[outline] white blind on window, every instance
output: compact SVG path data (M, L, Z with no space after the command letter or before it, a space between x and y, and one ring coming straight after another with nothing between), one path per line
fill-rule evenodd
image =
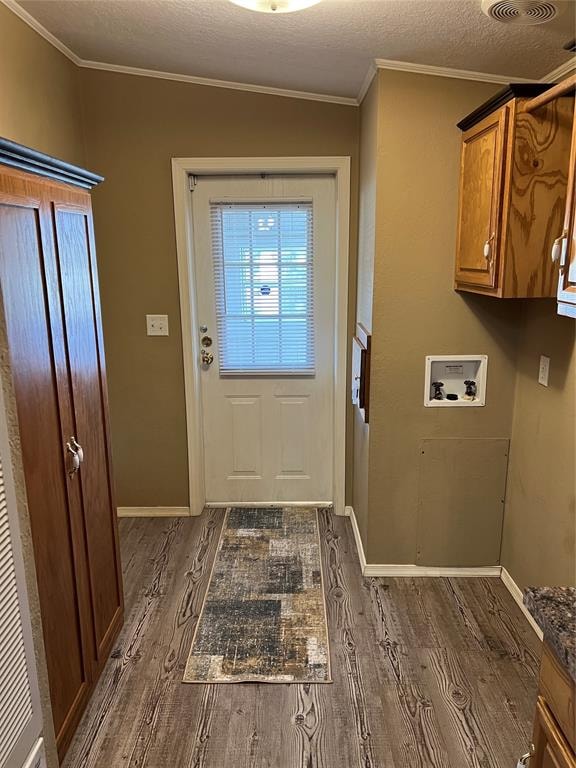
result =
M0 766L6 765L10 754L33 717L32 701L21 615L21 608L19 598L3 473L0 460Z
M220 374L227 375L277 374L282 375L313 375L315 367L313 285L313 208L311 202L253 203L212 202L211 207L212 242Z

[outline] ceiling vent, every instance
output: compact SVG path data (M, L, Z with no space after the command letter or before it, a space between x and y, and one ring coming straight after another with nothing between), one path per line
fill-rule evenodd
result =
M559 13L559 8L555 3L542 0L482 0L482 11L491 18L500 22L512 25L533 25L545 23L555 18Z

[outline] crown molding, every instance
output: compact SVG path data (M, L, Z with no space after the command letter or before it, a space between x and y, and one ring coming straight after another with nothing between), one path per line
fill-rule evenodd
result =
M366 76L356 97L344 97L327 94L302 91L187 75L85 60L77 55L49 31L14 0L0 0L4 5L77 66L83 68L187 83L250 92L350 106L360 106L378 70L390 70L418 74L500 84L544 82L554 82L576 69L576 56L569 60L539 80L465 70L377 58L371 61Z
M0 0L4 5L42 37L62 53L75 64L80 66L82 60L77 55L56 37L51 33L39 22L21 6L14 0Z
M354 97L343 97L332 95L242 83L146 69L85 60L78 56L40 23L14 0L0 0L3 4L24 22L77 66L81 68L113 72L144 77L149 77L193 84L272 95L351 106L358 106L358 100Z
M345 97L265 86L202 77L126 66L93 61L79 60L78 67L111 72L136 76L155 78L206 86L228 89L238 90L277 96L332 103L341 105L354 106L358 105L357 99L353 97Z
M487 73L421 64L377 58L374 60L374 64L377 69L393 70L442 77L476 81L501 84L520 83L532 83L537 81L533 79Z
M566 62L562 64L542 78L541 82L554 82L562 79L576 70L576 55Z
M356 100L358 105L360 105L365 97L372 83L372 82L378 71L378 67L377 67L374 59L370 63L366 76L362 84L360 89Z

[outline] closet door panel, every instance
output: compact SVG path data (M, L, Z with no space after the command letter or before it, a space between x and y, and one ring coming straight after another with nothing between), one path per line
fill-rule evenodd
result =
M90 207L54 203L53 207L57 254L60 271L60 287L64 317L77 441L82 446L84 457L79 474L82 493L90 575L95 642L98 660L107 654L109 645L121 620L122 598L117 548L116 511L113 504L106 436L106 408L101 376L101 363L98 342L98 298L94 293L90 239Z
M78 566L74 548L83 548L83 538L74 523L75 513L70 507L67 491L67 458L61 430L61 406L57 384L58 374L53 355L53 338L62 336L57 317L50 317L50 305L44 271L46 264L53 258L52 243L40 234L45 222L40 201L0 192L0 278L18 415L28 501L32 530L54 722L59 746L67 739L67 732L83 706L89 690L91 671L86 637L82 632L85 577Z

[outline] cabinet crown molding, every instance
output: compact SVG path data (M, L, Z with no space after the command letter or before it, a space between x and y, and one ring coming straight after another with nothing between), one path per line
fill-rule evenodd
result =
M552 87L553 84L539 83L524 83L516 84L512 83L500 91L469 114L456 124L463 132L472 127L509 101L515 98L532 98L539 95Z
M0 163L12 167L33 173L39 176L52 179L90 190L103 181L104 177L90 171L4 138L0 138Z

